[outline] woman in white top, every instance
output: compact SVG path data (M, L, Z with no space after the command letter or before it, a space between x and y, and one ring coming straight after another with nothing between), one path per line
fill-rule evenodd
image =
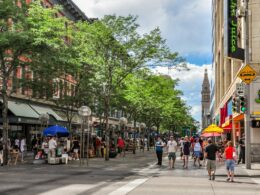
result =
M195 139L194 150L194 166L196 166L196 161L198 161L199 168L201 166L200 161L200 157L202 154L202 148L200 142L199 144L199 139Z
M21 162L24 162L24 154L26 146L26 139L24 138L22 138L21 142L20 140L20 144L21 158Z

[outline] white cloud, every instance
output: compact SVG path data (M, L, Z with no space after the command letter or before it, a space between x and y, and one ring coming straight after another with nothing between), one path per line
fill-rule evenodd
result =
M183 55L187 55L192 53L203 54L210 54L211 50L211 0L87 0L73 0L85 13L89 17L102 17L109 14L126 15L130 14L139 16L139 22L141 26L141 32L147 32L156 27L159 26L162 31L162 35L166 38L171 49L179 52Z
M208 76L210 81L212 77L212 72L211 65L206 65L199 66L192 64L187 64L189 71L178 71L174 69L170 70L166 67L158 67L152 70L156 73L159 74L165 74L169 75L174 79L179 79L179 84L177 88L183 91L183 96L182 98L191 108L190 112L195 119L199 121L201 121L201 89L204 76L204 72L206 68L208 71Z

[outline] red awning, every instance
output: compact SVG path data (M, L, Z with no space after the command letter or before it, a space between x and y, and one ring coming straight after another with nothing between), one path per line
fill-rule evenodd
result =
M229 122L231 123L226 126L222 127L224 130L223 134L224 133L230 133L232 130L232 122Z
M232 121L231 120L227 120L226 122L221 125L221 128L225 131L222 133L230 133L232 130Z

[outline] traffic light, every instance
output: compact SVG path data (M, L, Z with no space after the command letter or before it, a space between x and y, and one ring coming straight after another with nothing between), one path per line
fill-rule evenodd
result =
M239 102L240 98L236 96L233 96L232 101L232 112L235 113L235 112L238 113L240 112L240 108L239 110L240 106Z
M241 96L240 99L240 111L243 113L245 113L246 109L246 101L245 97Z

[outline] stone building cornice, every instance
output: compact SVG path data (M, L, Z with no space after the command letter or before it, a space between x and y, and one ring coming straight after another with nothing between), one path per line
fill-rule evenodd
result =
M82 10L81 12L81 9L71 0L59 0L57 1L73 14L74 17L78 20L84 20L90 22L92 22L92 19L88 18Z

